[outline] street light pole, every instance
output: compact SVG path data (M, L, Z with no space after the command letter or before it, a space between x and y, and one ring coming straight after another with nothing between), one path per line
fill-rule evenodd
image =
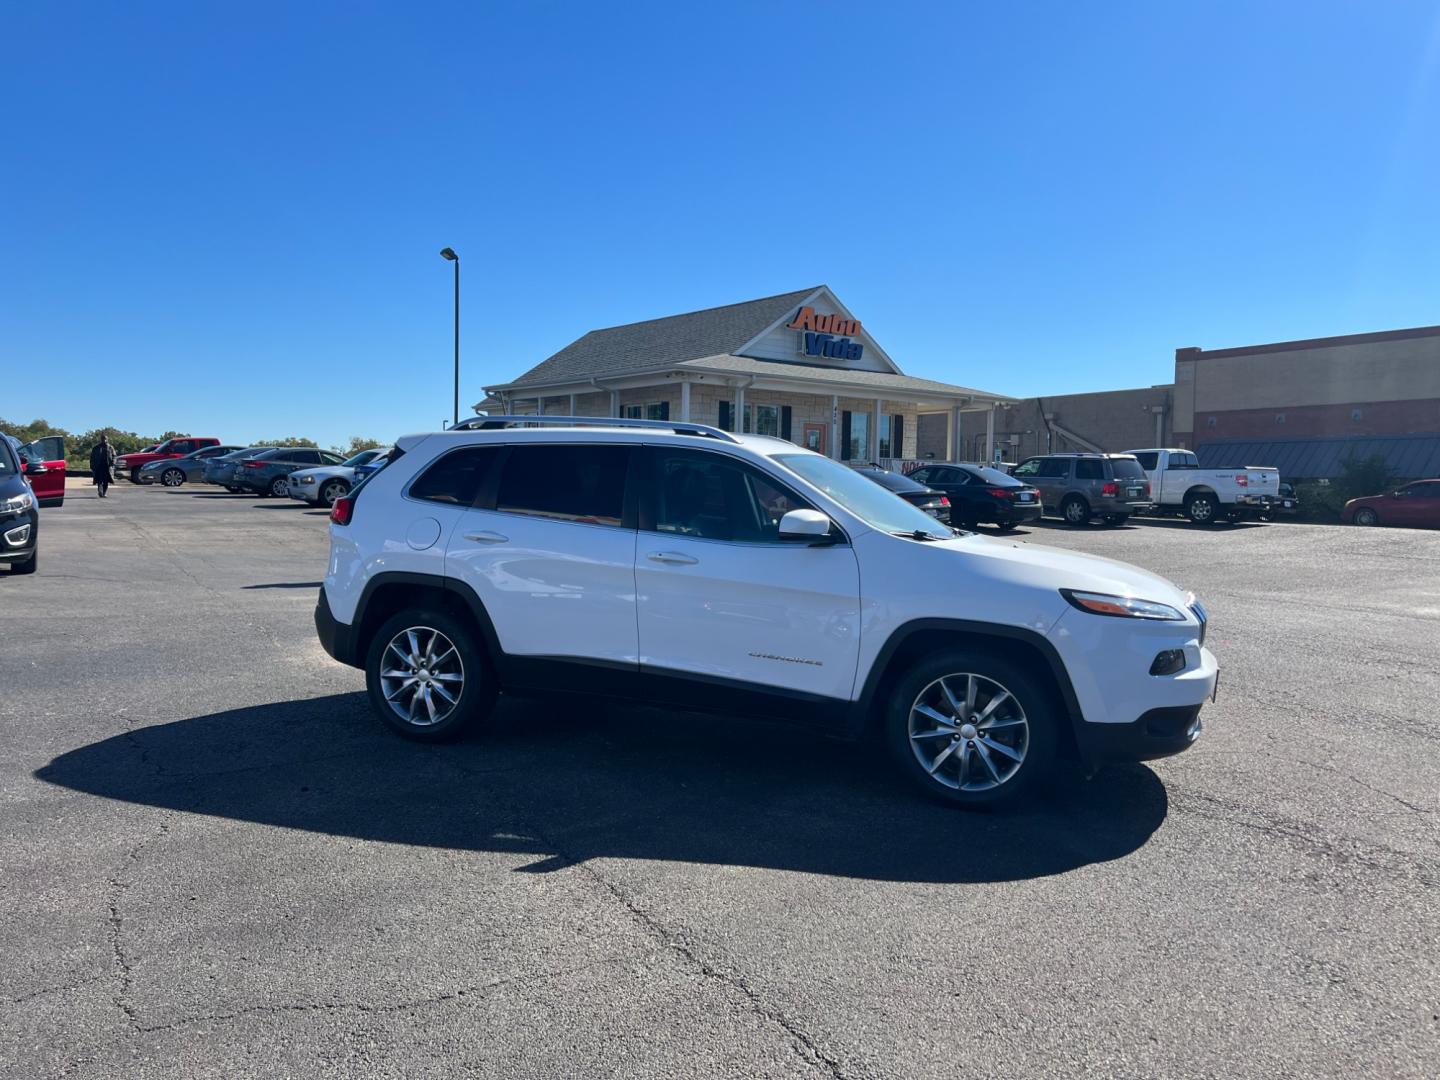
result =
M460 346L459 341L460 306L460 258L452 248L446 247L439 252L445 259L454 263L454 393L452 427L458 424Z

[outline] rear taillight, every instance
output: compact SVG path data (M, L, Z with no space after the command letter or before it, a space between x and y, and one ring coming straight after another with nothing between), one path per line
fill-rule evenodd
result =
M1248 474L1237 474L1235 478L1237 486L1244 488L1244 487L1248 487Z
M265 463L260 461L245 461L243 463L244 467L257 469L263 467Z
M332 507L330 515L330 521L335 524L348 527L352 519L354 504L354 498L347 495L336 500Z
M990 488L984 489L988 495L997 498L1014 498L1014 489Z
M951 504L948 497L942 495L939 500L939 505L942 507L949 507Z
M1101 492L1103 497L1114 497L1118 495L1118 484L1112 481L1103 483Z

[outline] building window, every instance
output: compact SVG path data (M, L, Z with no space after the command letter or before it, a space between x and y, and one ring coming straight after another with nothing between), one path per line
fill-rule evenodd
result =
M1275 415L1275 424L1284 424L1286 421L1286 414L1280 413Z
M1217 423L1217 420L1215 416L1211 416L1207 418L1207 427L1215 427Z
M851 412L850 418L848 442L845 448L845 457L849 460L868 460L870 453L869 424L871 417L868 412Z
M1356 408L1351 410L1351 421L1360 421L1363 416L1363 410L1359 408Z
M627 405L622 407L622 417L628 419L641 419L659 421L669 420L669 402L652 402L652 403Z
M878 445L878 454L881 459L893 457L891 445L892 417L888 414L881 414L879 422Z
M779 437L780 431L780 410L778 405L754 405L753 409L754 413L754 422L753 431L757 434L775 437ZM747 421L747 431L752 429ZM747 412L752 408L747 405Z

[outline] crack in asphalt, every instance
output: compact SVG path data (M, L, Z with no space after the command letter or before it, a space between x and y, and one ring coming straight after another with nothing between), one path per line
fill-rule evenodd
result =
M78 981L62 985L41 988L20 996L9 999L3 1003L7 1006L15 1006L50 995L63 993L75 990L94 983L108 980L112 977L110 973L104 973L85 978Z
M112 998L115 1005L124 1015L133 1030L139 1031L138 1013L130 1001L130 994L133 984L133 964L124 947L122 928L124 920L120 910L121 901L130 884L121 880L121 871L117 872L108 879L108 925L112 956L110 977L116 980L118 984ZM142 852L152 843L169 833L169 823L161 822L156 833L140 841L129 850L121 866L138 861Z
M508 986L544 982L598 968L644 958L623 956L607 958L572 967L532 974L516 976L458 988L454 990L421 998L391 1003L375 1004L364 1002L303 1002L280 1005L257 1005L222 1013L189 1016L161 1024L136 1026L137 1033L151 1034L209 1022L223 1022L250 1015L345 1011L353 1011L377 1015L398 1013L472 997L483 998L487 992Z

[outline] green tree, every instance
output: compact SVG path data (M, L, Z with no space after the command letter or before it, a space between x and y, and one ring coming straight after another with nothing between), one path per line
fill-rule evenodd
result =
M67 439L67 458L83 467L88 467L89 457L92 448L99 442L102 435L107 436L117 456L138 451L151 444L161 441L154 437L142 435L112 427L89 430L80 435Z
M1334 484L1343 501L1382 493L1394 487L1396 479L1382 455L1372 455L1364 460L1350 455L1341 462L1341 472Z
M316 448L319 444L307 438L291 436L277 439L264 439L258 440L252 445L276 447L303 447Z
M387 444L377 440L356 436L352 436L349 441L348 448L335 448L337 452L349 457L367 450L379 448Z
M49 424L45 419L37 418L25 424L0 418L0 432L15 437L22 443L27 443L42 437L53 436L70 437L70 433L64 429Z

